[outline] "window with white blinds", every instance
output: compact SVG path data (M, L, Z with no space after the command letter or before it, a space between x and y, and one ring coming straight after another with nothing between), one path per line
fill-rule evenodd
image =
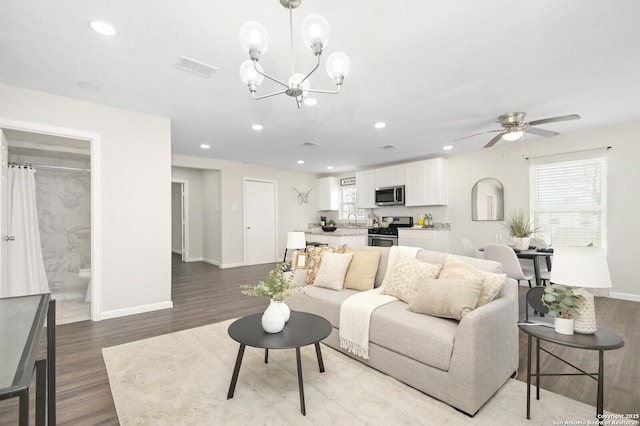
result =
M606 149L542 157L532 159L530 167L531 201L531 210L536 226L540 227L539 235L555 246L585 246L589 244L606 247Z

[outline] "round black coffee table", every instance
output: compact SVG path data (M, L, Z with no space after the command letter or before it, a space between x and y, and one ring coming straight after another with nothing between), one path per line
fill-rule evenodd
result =
M271 334L263 331L261 323L262 313L254 314L238 319L231 324L228 329L229 336L240 344L228 393L227 400L233 397L246 345L248 346L265 349L265 363L268 363L268 349L296 349L297 368L301 411L303 415L306 415L303 384L300 348L314 343L320 372L325 372L319 342L330 335L332 327L328 320L310 313L292 311L289 320L281 332Z

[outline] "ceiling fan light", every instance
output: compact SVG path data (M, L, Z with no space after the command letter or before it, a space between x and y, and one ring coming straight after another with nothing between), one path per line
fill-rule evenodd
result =
M517 131L512 131L505 133L502 137L504 140L509 141L515 141L519 139L523 136L523 131L519 130L515 130Z
M336 84L340 85L344 79L349 74L351 66L351 62L348 56L343 52L335 52L329 56L326 63L326 70L330 78L336 81Z
M329 41L330 27L327 21L321 15L313 14L306 17L301 26L303 41L305 45L317 55L321 54L323 47L326 47Z
M253 60L246 60L240 65L239 72L240 78L245 85L249 86L250 90L255 91L255 88L261 85L265 78L261 74L256 71L256 67L260 72L263 72L262 67L255 61L255 68Z
M260 55L267 52L269 38L266 30L258 21L248 21L241 27L239 35L242 48L249 54L252 59L258 59Z

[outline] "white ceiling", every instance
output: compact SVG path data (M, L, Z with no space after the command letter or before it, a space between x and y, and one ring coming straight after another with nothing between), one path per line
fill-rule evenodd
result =
M255 102L238 77L238 66L248 57L239 45L238 30L246 20L259 20L270 34L270 47L260 61L266 71L287 81L290 71L288 12L277 0L222 1L218 0L115 0L111 1L83 0L0 0L0 82L170 118L172 122L172 151L176 154L219 158L326 174L329 165L339 172L443 154L442 147L463 136L501 127L494 122L501 113L525 111L529 120L576 113L583 119L540 126L562 133L640 119L640 2L636 0L491 0L475 1L305 0L293 14L297 72L309 71L315 58L300 46L299 25L312 12L323 15L331 24L331 39L323 57L339 49L351 56L352 70L339 95L317 95L318 105L297 110L294 99L283 95ZM210 80L174 68L181 54L220 68ZM492 137L491 133L455 142L452 154L481 148ZM92 31L87 24L94 19L111 23L119 33L114 37L104 37ZM313 88L334 89L324 70L323 66L311 79ZM77 82L89 82L102 88L98 91L82 90ZM278 89L265 81L258 94ZM372 125L379 120L387 123L386 129L376 130ZM265 126L261 133L250 129L255 122ZM381 150L384 144L398 145L398 150ZM310 148L301 145L310 140L322 146ZM203 142L212 146L206 151L199 147ZM553 143L553 139L540 139L541 143Z

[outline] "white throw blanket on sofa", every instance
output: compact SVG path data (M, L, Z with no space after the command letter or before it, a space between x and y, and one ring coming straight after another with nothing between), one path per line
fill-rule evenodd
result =
M390 249L385 276L382 285L378 288L356 294L345 299L341 305L340 312L339 334L340 340L340 347L352 353L365 359L369 359L369 327L371 315L375 309L388 303L398 300L395 296L381 294L382 289L387 280L399 253L403 253L412 257L416 256L420 248L400 246L392 246Z

